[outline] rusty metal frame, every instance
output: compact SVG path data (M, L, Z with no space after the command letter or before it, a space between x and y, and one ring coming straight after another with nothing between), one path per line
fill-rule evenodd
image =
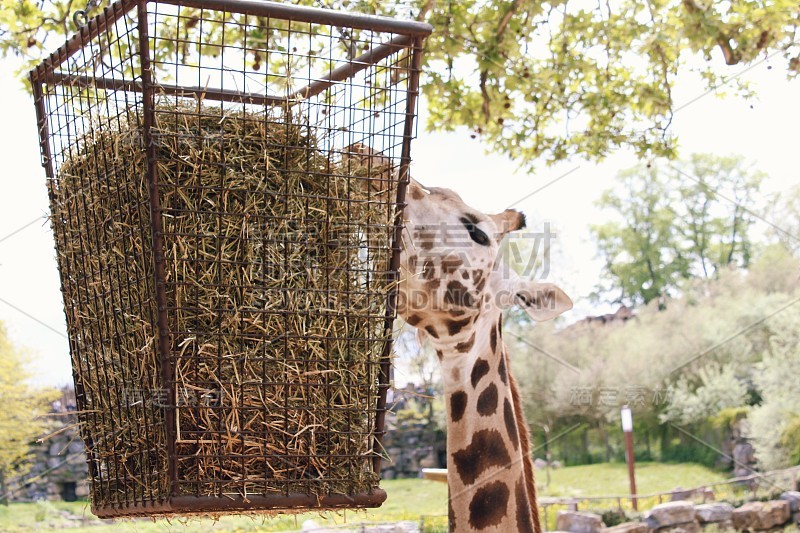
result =
M44 91L45 86L66 85L138 92L142 94L144 144L147 155L146 175L149 193L154 269L154 287L157 309L156 326L160 381L172 400L165 411L169 495L157 500L143 498L130 504L93 505L92 511L101 518L218 512L252 512L262 510L288 510L304 508L333 509L352 507L378 507L387 497L381 488L366 494L316 496L305 494L250 495L246 498L228 495L210 496L180 495L176 451L175 377L171 362L171 335L166 307L165 260L156 154L151 131L154 120L155 95L194 96L201 99L271 105L302 102L403 49L410 51L396 204L400 209L396 215L392 239L389 275L396 281L399 267L402 214L408 181L412 139L415 135L414 122L418 97L423 42L433 29L428 24L254 0L160 0L156 3L259 16L286 20L395 33L396 37L371 49L286 97L209 88L158 84L153 81L147 7L151 0L119 0L104 9L29 73L34 96L41 153L52 201L55 176ZM60 66L135 7L137 15L141 82L100 77L71 76L58 70ZM387 392L391 365L391 339L389 334L378 364L378 392L376 401L372 469L380 472ZM396 287L388 295L383 331L390 333L396 312ZM77 398L83 395L79 370L73 368ZM96 467L90 456L89 467L94 479ZM59 268L63 276L64 268L59 257Z

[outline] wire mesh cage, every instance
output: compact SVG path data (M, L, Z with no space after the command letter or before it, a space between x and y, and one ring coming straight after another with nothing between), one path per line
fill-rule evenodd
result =
M430 25L249 0L122 0L108 6L31 73L65 308L81 429L88 453L93 511L100 516L378 506L386 497L378 487L400 227L414 123L422 42Z

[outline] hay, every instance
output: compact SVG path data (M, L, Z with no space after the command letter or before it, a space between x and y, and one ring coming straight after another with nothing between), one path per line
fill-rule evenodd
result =
M322 150L315 130L287 110L253 113L231 108L179 105L166 99L157 105L154 136L163 220L167 305L176 386L178 479L181 494L214 495L363 493L377 487L378 475L371 468L379 360L389 336L384 329L395 185ZM130 111L94 124L62 164L51 187L55 231L78 391L85 399L84 435L92 450L94 506L164 497L168 490L163 384L159 377L152 249L145 156L137 112Z

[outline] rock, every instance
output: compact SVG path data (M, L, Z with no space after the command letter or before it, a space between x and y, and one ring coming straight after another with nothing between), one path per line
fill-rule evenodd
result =
M699 533L702 529L700 523L696 520L694 520L689 522L665 527L658 529L658 533Z
M755 453L753 445L743 439L735 444L733 451L733 456L735 468L733 473L735 477L743 477L751 475L755 472L752 467L755 463Z
M794 524L800 525L800 512L797 512L793 514L793 521L796 523Z
M731 520L732 515L734 508L732 505L724 503L714 503L712 504L704 504L695 506L695 515L697 520L701 523L707 523L722 522Z
M689 523L695 521L695 509L693 503L682 501L675 501L661 504L654 507L645 514L644 518L648 525L652 529L657 529Z
M788 491L781 494L780 499L783 500L788 501L790 505L790 509L792 512L796 512L800 511L800 491Z
M563 467L563 465L560 461L556 460L552 461L551 460L550 466L554 469L559 469Z
M534 458L534 468L537 470L542 470L546 468L548 463L544 460L540 458L536 458L535 460Z
M765 502L750 502L733 511L732 516L733 525L738 530L764 530L773 528L782 525L789 520L791 515L789 502L784 500L774 500Z
M84 481L76 484L75 495L79 498L85 498L89 496L89 483Z
M704 524L700 524L700 527L704 529L710 529L715 532L724 531L735 531L733 524L733 520L726 520L723 522L707 522Z
M627 523L619 524L619 525L605 529L604 533L648 533L648 527L647 523L643 522L629 522Z
M428 452L421 460L420 458L419 464L421 468L433 468L437 466L438 462L436 457L433 451Z
M670 491L670 501L679 501L688 500L692 498L694 490L688 489L683 489L682 487L678 487Z
M556 525L556 529L566 531L573 533L597 533L603 530L604 526L601 516L594 513L574 511L559 511L557 515Z
M715 495L714 491L710 488L704 488L706 489L702 489L699 493L699 496L701 496L704 502L707 501L715 501Z

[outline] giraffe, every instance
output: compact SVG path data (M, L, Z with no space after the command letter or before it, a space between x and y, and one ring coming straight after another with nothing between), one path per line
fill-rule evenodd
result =
M441 367L447 410L448 509L450 530L457 533L470 531L541 532L527 424L524 420L516 381L511 373L509 357L502 336L503 309L519 304L535 321L549 320L573 307L570 298L556 285L520 279L497 258L499 245L505 234L525 227L525 216L516 210L507 210L497 215L486 215L466 205L456 193L448 189L425 187L411 178L408 185L403 216L405 227L400 249L400 279L397 298L398 315L428 338L435 349ZM362 145L350 147L368 166L390 168L389 160Z

